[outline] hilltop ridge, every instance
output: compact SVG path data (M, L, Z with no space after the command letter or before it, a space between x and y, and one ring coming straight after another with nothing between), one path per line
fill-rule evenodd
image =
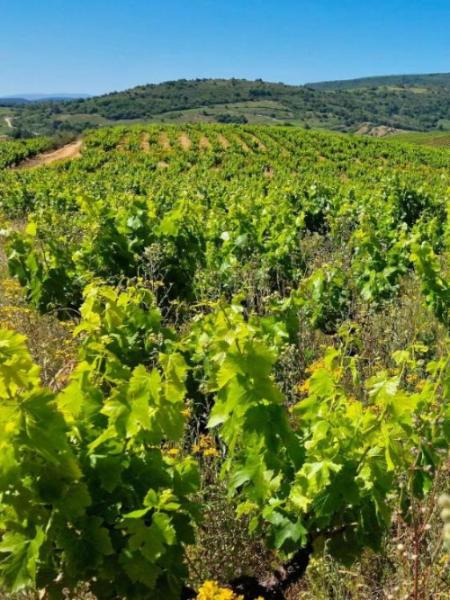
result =
M168 81L163 83L143 85L126 90L83 99L28 103L22 106L13 107L16 133L49 134L60 131L80 132L90 128L117 123L148 122L201 122L290 124L304 127L356 132L365 124L403 130L421 131L450 130L450 74L432 74L428 75L402 75L300 85L266 82L260 79L252 81L241 79L204 79Z
M422 86L427 88L444 87L450 88L450 73L434 73L430 74L414 74L398 75L376 76L338 80L325 81L305 84L307 87L311 87L317 89L352 89L368 87L393 86L400 86L416 88Z

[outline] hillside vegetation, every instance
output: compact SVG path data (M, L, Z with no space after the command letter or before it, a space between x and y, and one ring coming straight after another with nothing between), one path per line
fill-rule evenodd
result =
M345 80L329 81L306 84L308 87L312 87L316 89L349 89L377 87L404 87L417 90L424 88L430 89L435 88L450 88L450 73L438 73L440 74L406 75L376 76Z
M448 74L369 79L298 86L258 81L209 79L188 81L184 80L141 86L128 90L91 98L62 102L33 103L14 107L15 134L51 134L58 131L80 132L88 128L120 122L198 122L294 124L306 127L355 132L363 123L400 129L425 131L450 128L450 91Z
M396 134L388 139L389 141L398 142L404 142L428 146L440 148L450 148L450 132L410 132L406 133Z
M0 288L0 588L15 593L39 591L39 597L63 598L65 589L102 600L137 599L253 600L257 598L299 600L393 598L428 600L447 597L450 581L438 496L449 490L450 398L450 224L449 217L450 157L448 150L290 128L203 125L108 127L85 135L80 157L53 165L21 169L22 158L40 153L47 142L0 142L1 277Z

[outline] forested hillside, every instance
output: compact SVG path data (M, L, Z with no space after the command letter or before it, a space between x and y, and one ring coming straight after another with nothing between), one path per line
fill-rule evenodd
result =
M200 80L181 80L141 86L129 90L86 99L60 102L33 103L15 107L12 134L50 134L63 131L77 132L94 127L120 122L203 122L293 124L308 128L320 128L343 131L357 131L362 124L369 123L375 126L385 126L397 129L425 131L450 128L450 91L448 74L423 76L404 76L296 86L260 81L206 79Z
M315 83L308 83L306 87L312 87L316 89L347 89L385 87L403 87L412 89L416 89L424 88L428 89L433 88L450 88L450 73L436 73L438 74L376 76L345 80L328 81Z

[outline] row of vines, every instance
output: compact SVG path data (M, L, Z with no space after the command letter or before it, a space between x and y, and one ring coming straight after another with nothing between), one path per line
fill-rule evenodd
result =
M188 560L205 513L202 498L207 467L214 460L237 516L280 562L304 560L323 550L349 564L368 548L378 551L399 513L406 524L414 518L414 506L436 493L436 481L446 480L450 434L450 279L448 274L450 157L449 152L286 128L197 126L103 129L86 135L81 158L60 165L28 170L0 170L2 237L10 274L20 282L29 308L73 324L77 358L62 382L44 382L24 336L7 328L0 330L0 580L7 590L44 589L51 598L86 581L98 598L179 598L194 594ZM413 598L425 598L419 574L415 574ZM15 151L0 148L0 157Z

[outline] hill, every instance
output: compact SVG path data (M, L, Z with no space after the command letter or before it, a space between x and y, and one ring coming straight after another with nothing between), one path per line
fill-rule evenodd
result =
M58 101L62 101L80 99L85 99L91 96L87 94L70 94L63 93L59 94L19 94L0 97L0 107L15 105L21 105L36 102Z
M328 89L332 90L339 89L352 89L372 87L380 87L401 86L407 88L438 88L445 87L450 89L450 73L439 74L397 75L368 77L345 80L328 81L315 83L308 83L307 86L316 89Z
M389 137L387 141L399 142L403 142L441 148L450 148L450 132L446 131L447 132L412 132L396 134Z
M26 98L15 96L12 97L6 97L0 98L0 107L4 107L27 104L27 103L32 102Z
M37 102L41 101L52 100L66 100L83 99L91 97L91 94L79 93L66 93L55 93L51 94L43 93L33 93L17 94L13 96L5 96L6 99L13 97L28 101ZM1 98L0 97L0 101L1 101L5 98Z
M261 81L210 79L182 80L139 86L128 90L85 99L34 103L14 107L16 133L51 134L60 131L79 132L89 128L111 124L139 122L195 122L292 124L304 127L354 132L366 123L403 130L426 131L450 129L450 75L426 75L383 78L298 86ZM363 86L364 81L372 83Z

